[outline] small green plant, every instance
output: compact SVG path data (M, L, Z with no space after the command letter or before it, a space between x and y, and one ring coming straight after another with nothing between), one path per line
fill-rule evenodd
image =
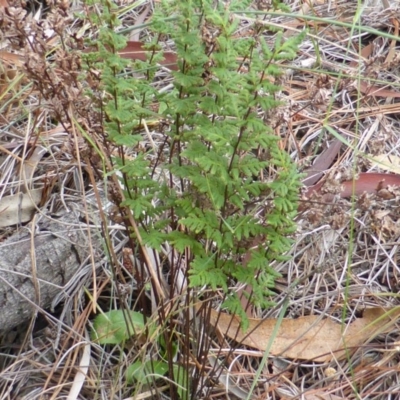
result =
M156 324L148 323L146 327L144 315L140 312L120 310L112 310L100 314L94 319L91 334L91 338L93 341L103 345L120 345L125 346L133 340L137 341L141 340L147 329L148 336L154 336L156 333ZM152 378L161 378L169 371L169 365L165 358L166 347L162 336L158 334L158 346L163 354L158 358L153 358L145 360L138 360L129 365L125 374L127 383L130 384L152 382ZM173 371L177 385L177 392L180 398L185 398L185 392L187 389L186 373L181 366L173 365ZM175 345L175 354L179 347Z
M143 314L134 311L112 310L99 315L94 319L91 339L101 344L121 344L129 339L133 336L138 336L143 333L146 327Z
M98 49L84 57L92 82L100 77L98 87L91 94L103 119L103 129L100 133L112 167L109 173L119 171L124 200L112 193L123 215L131 214L138 229L125 220L133 240L159 253L164 249L170 251L170 302L174 301L176 294L174 287L179 271L183 271L190 292L205 288L214 293L223 293L223 308L241 316L244 330L247 319L239 298L232 286L243 283L253 289L248 301L260 307L271 306L271 289L278 274L271 266L272 262L286 259L285 254L291 245L290 236L295 230L294 220L300 184L299 175L288 155L279 148L279 139L271 130L265 116L281 104L274 97L281 88L273 81L282 73L277 63L294 57L300 38L284 39L278 31L274 47L267 44L263 35L267 26L255 23L252 36L235 37L240 20L234 15L249 6L250 1L231 1L229 6L220 2L201 0L185 1L162 1L151 19L152 38L146 43L147 61L123 60L117 53L126 47L126 38L116 33L118 22L115 5L105 0L103 14L92 16L92 22L100 26L98 38L90 44ZM170 73L171 85L160 90L159 83L162 78L159 65L163 58L160 41L167 36L174 45L177 56L177 70ZM159 121L158 142L147 146L143 128L151 121ZM165 340L174 336L175 326L168 324ZM176 355L170 346L168 360L170 368ZM145 292L145 282L138 279L139 291ZM189 295L186 299L186 308L192 301ZM249 261L244 265L243 259L246 254Z

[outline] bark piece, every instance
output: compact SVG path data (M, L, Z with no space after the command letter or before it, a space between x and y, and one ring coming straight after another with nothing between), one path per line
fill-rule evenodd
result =
M55 296L60 293L88 256L90 248L86 223L79 225L79 216L71 212L56 220L37 222L33 241L28 227L32 228L31 224L23 228L17 233L0 244L0 334L5 333L32 317L39 306L43 309L49 308Z

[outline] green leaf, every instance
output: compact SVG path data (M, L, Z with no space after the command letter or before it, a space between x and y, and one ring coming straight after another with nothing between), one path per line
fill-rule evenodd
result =
M190 76L187 74L179 72L175 72L174 74L175 82L183 87L188 87L199 86L203 85L203 79L198 76Z
M145 328L144 318L141 313L133 311L116 310L112 310L105 313L102 313L95 317L91 334L91 339L101 344L121 344L132 336L140 334Z
M197 240L183 232L178 231L174 231L167 234L166 238L179 252L183 253L187 247L188 248L191 249L195 254L201 252L202 246Z
M215 256L209 257L196 257L193 261L191 265L191 270L189 271L190 277L190 286L195 287L210 286L214 290L221 288L226 292L228 291L227 280L222 268L220 266L222 263L221 259L215 263Z
M165 242L166 238L166 234L155 229L153 229L148 232L145 231L141 229L141 236L144 244L155 250L160 251L161 251L161 245Z
M223 302L222 307L225 308L231 313L239 316L241 321L240 324L241 324L241 328L245 333L249 327L249 320L247 315L244 310L236 293L233 294L228 296L227 296L226 300Z
M169 369L168 364L164 361L157 361L149 360L144 362L140 361L137 361L129 366L126 371L126 379L128 384L132 384L135 382L145 382L147 381L151 382L150 376L158 377L162 377L167 373Z
M188 371L183 367L178 365L174 365L173 368L175 381L176 381L178 396L183 400L188 399L188 395L190 391L188 379Z

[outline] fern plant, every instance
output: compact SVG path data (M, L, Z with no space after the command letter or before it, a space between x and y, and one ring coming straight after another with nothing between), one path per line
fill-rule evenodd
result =
M247 285L253 289L248 301L261 307L270 306L270 291L278 274L271 266L271 262L284 260L291 243L290 236L295 230L294 217L296 213L300 183L298 171L287 154L279 146L279 139L272 131L265 116L281 104L275 99L280 87L273 81L282 73L277 62L293 58L301 37L284 40L278 31L274 47L267 44L263 34L267 26L255 23L252 36L235 37L240 21L235 15L250 5L249 1L231 1L229 5L208 0L163 0L151 19L152 38L146 43L147 60L134 62L120 58L118 52L126 47L126 38L116 33L118 22L113 4L104 0L101 18L93 14L91 21L100 26L98 39L89 44L98 49L85 56L88 74L99 85L89 94L94 98L103 121L101 136L110 160L111 172L119 171L124 201L116 194L113 200L118 203L123 215L131 214L138 228L134 230L126 218L132 239L159 253L162 249L170 251L170 301L176 296L174 287L179 271L183 267L189 290L207 289L224 294L223 308L242 316L243 325L246 329L246 315L236 291L229 289L237 284ZM175 48L177 56L175 71L166 71L158 65L163 59L160 40L167 37ZM158 142L148 146L142 144L147 140L142 127L158 122ZM160 90L159 85L167 72L172 83ZM144 282L138 282L139 289L144 289ZM174 335L174 328L165 335Z
M227 10L224 5L213 6L211 2L202 1L184 2L177 1L171 10L171 2L166 2L154 20L153 30L171 36L177 48L179 71L174 73L174 90L156 98L166 106L162 115L171 122L168 133L169 163L165 166L173 177L178 177L182 183L179 194L171 186L167 189L173 193L176 223L184 228L172 232L159 234L160 242L168 241L180 252L190 248L190 286L195 287L210 286L213 290L222 289L226 294L232 280L252 285L253 291L252 301L262 306L268 306L267 296L277 274L269 265L274 260L281 260L291 243L287 238L294 230L293 218L297 208L299 176L287 154L279 149L277 137L273 134L261 115L279 105L273 96L280 88L270 81L281 73L274 62L294 56L298 39L282 42L279 37L273 50L264 41L261 28L254 37L232 39L240 21L232 17L232 10L245 6L242 2L231 3L231 10ZM251 260L246 266L240 261L256 238L261 238L261 244L251 250ZM240 312L239 299L232 293L225 304L231 311ZM261 178L262 172L268 169L273 172L273 182ZM167 13L177 15L176 20L166 23L161 17ZM258 155L267 154L266 160L261 160Z
M118 149L118 155L112 157L113 166L120 172L126 200L123 205L129 207L140 228L140 235L147 246L159 251L163 243L169 243L176 252L186 255L190 287L209 287L213 290L222 289L226 294L233 281L248 284L253 288L252 302L261 306L269 306L268 296L278 274L270 267L272 261L284 259L290 244L289 237L295 229L293 219L296 213L299 186L299 173L287 154L279 148L279 139L271 130L263 116L278 106L275 95L281 88L272 81L282 73L275 62L293 57L300 38L283 40L279 32L273 49L265 42L262 25L257 25L255 34L251 37L233 38L240 21L231 14L247 5L242 1L232 2L229 9L223 4L213 5L212 1L163 1L152 19L153 40L147 44L148 61L135 61L134 67L144 75L140 77L124 77L125 68L132 67L131 61L122 59L117 53L126 46L126 38L114 32L118 22L113 13L112 4L107 2L103 19L108 21L108 25L100 29L99 38L94 43L99 49L86 57L90 71L101 70L101 88L105 93L100 105L104 118L104 139ZM178 70L172 73L173 85L169 91L159 91L153 81L163 52L154 52L162 35L168 35L176 46ZM163 122L163 143L157 148L143 149L142 121L156 120ZM230 293L225 304L230 311L240 312L240 303L234 293ZM245 267L241 260L250 249L251 260ZM125 154L127 147L135 156L128 159ZM166 21L164 15L175 15Z

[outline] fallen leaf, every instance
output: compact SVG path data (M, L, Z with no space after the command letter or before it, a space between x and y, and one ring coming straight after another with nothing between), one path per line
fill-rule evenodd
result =
M136 60L147 61L147 54L151 54L151 51L144 48L145 44L141 42L137 41L128 41L125 48L118 52L121 57L129 59ZM163 52L164 60L159 63L164 65L173 70L178 70L177 62L177 58L176 54L172 52L165 51ZM156 49L155 53L160 53Z
M20 67L24 65L24 60L23 56L13 53L5 51L0 51L0 59L3 63L8 65L9 66L13 66Z
M381 169L384 170L398 174L400 174L400 157L393 155L380 154L375 156L371 155L370 154L369 158L373 163L373 167L377 166Z
M373 96L387 98L398 98L400 97L400 93L393 90L380 87L375 85L371 85L364 81L359 81L361 82L357 82L357 87L359 87L360 92L368 96Z
M0 199L0 228L30 221L34 212L41 201L42 195L42 189L35 189L25 193L19 193L14 195L6 196Z
M340 324L335 322L329 318L323 319L319 316L306 316L295 319L283 319L282 323L270 349L270 355L279 356L295 359L311 360L321 362L327 362L333 358L340 359L347 354L345 349L351 351L364 344L378 334L386 331L400 315L400 307L393 309L371 308L364 311L363 317L355 320L345 328ZM262 351L266 351L278 319L249 319L249 328L246 334L240 329L240 317L230 315L211 310L210 322L219 329L226 336L240 343Z
M343 341L347 347L357 347L373 339L378 334L387 332L400 315L400 307L388 309L379 308L375 307L375 308L366 308L362 318L355 319L344 332L344 337ZM341 329L340 324L339 327Z
M32 151L26 159L21 161L21 181L20 192L16 194L0 198L0 228L22 223L29 222L32 218L33 214L38 207L42 200L43 194L43 189L31 189L35 170L46 151L45 147L37 146Z
M123 58L135 60L147 61L147 54L151 54L152 50L145 49L145 43L138 41L128 41L125 48L117 52ZM177 60L177 56L174 52L163 51L164 60L158 62L172 70L178 70ZM87 48L84 52L89 52L95 50L92 48ZM154 50L155 55L160 52L159 50Z
M369 44L362 48L364 49L361 50L360 57L361 59L368 60L373 52L374 48L374 44L375 43L371 42ZM361 60L360 59L356 59L356 60L351 61L349 65L351 68L355 68L358 67Z
M317 182L323 175L325 171L329 168L340 150L342 143L339 139L335 139L330 145L327 149L317 156L313 165L309 168L302 172L307 173L307 177L303 179L303 185L310 186Z
M400 175L380 173L360 173L358 178L353 181L345 181L341 183L342 189L339 195L343 198L350 198L353 194L358 196L365 192L370 194L375 193L390 186L400 186ZM313 193L321 193L324 182L321 182L308 188L304 195L306 198L310 198ZM325 194L321 200L327 202L333 201L334 195L330 194Z

